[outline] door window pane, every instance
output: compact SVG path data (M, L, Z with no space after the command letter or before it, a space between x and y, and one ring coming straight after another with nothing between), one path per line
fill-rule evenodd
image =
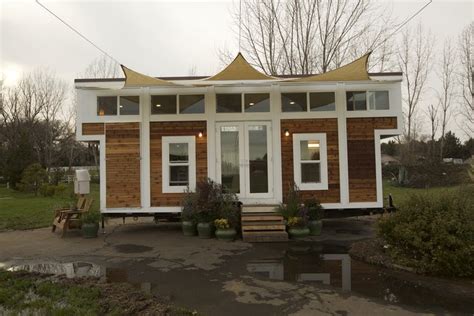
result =
M270 110L270 98L269 94L265 93L261 94L246 94L244 95L245 103L245 112L269 112Z
M319 162L317 163L301 163L301 179L302 183L316 183L321 182L320 171L320 164Z
M220 135L221 137L221 183L227 191L235 193L240 193L240 177L239 134L239 129L235 126L230 126L226 127L221 127Z
M307 111L307 97L306 93L282 93L281 96L282 108L282 112L296 112Z
M108 115L117 115L117 97L115 96L108 96L104 97L97 97L97 115L101 116Z
M346 92L347 104L347 110L350 111L367 110L366 97L366 93L367 92L364 91L360 92Z
M179 103L180 113L185 114L199 113L203 113L205 112L205 108L204 95L180 95L179 98Z
M217 106L216 111L219 113L238 113L242 112L242 103L241 94L217 94L216 96L216 100Z
M335 109L335 93L333 92L318 92L316 93L310 93L310 111L334 111Z
M257 125L253 126L251 124L248 128L249 164L249 171L250 193L268 193L268 163L267 140L267 126L263 125Z
M319 141L315 140L305 140L300 142L300 154L301 160L319 160L320 158L320 145Z
M388 110L389 108L389 95L388 91L369 91L368 94L369 104L369 108L372 110Z
M172 162L187 162L188 160L188 144L186 143L171 143L169 146L169 161Z
M139 113L139 96L120 96L119 98L120 106L119 104L120 111L120 115L138 115Z
M170 168L170 178L169 185L172 186L187 186L189 183L189 166L185 165L171 165Z
M175 95L152 95L151 98L151 114L177 114L177 96Z

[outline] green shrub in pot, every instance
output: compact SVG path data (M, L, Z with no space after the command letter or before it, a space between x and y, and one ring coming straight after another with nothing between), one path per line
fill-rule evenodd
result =
M99 224L100 218L101 220L101 216L100 212L96 211L89 211L82 214L81 219L82 224L81 226L82 234L84 238L94 238L98 236Z
M310 230L310 235L316 236L321 234L323 224L322 219L324 216L324 210L319 201L313 198L305 201L304 206L306 208L308 217L308 227Z
M182 202L182 210L181 215L182 229L184 236L194 236L197 234L196 223L197 225L196 216L196 212L193 210L196 206L196 202L197 196L194 192L190 192L189 187L186 191L186 194Z

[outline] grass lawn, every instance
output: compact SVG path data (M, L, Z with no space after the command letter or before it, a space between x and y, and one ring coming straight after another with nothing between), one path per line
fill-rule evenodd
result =
M392 184L389 180L385 179L383 181L383 187L384 199L386 199L390 193L392 195L395 206L397 206L405 201L411 194L418 193L424 193L437 194L442 192L456 190L461 186L441 187L437 187L425 189L417 188L409 188L396 186ZM385 200L384 203L386 205L389 203Z
M68 207L70 203L74 203L75 199L70 197L73 188L71 183L70 191L62 196L45 197L28 193L19 192L5 187L0 187L0 230L17 229L30 229L48 226L52 224L54 209L61 207ZM91 184L91 195L94 200L92 209L99 210L99 184Z

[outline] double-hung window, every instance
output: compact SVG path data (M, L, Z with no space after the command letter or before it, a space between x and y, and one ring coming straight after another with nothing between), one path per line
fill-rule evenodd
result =
M295 133L293 136L293 151L294 173L294 180L296 185L302 190L328 190L328 185L327 156L326 133L321 133L301 134Z
M163 193L179 193L185 191L188 186L190 190L194 190L196 185L196 164L195 141L195 136L168 136L166 137L162 137L162 165L163 185L162 187Z

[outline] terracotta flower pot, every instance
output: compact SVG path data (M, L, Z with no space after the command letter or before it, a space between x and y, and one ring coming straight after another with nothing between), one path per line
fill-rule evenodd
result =
M307 227L290 227L288 230L288 231L290 238L295 239L300 239L309 236L310 232L310 229Z
M187 236L194 236L197 234L196 225L196 224L190 221L182 221L182 230L184 235Z
M212 223L208 222L206 223L198 223L197 225L197 229L199 238L201 238L208 239L212 237L213 230L213 226Z
M99 224L100 223L83 223L81 228L82 234L84 238L95 238L98 236Z
M234 241L237 234L235 228L229 228L227 229L217 229L215 233L216 236L218 240L230 241Z
M310 235L315 236L319 236L321 233L323 224L321 220L314 220L308 222L308 226L310 230Z

